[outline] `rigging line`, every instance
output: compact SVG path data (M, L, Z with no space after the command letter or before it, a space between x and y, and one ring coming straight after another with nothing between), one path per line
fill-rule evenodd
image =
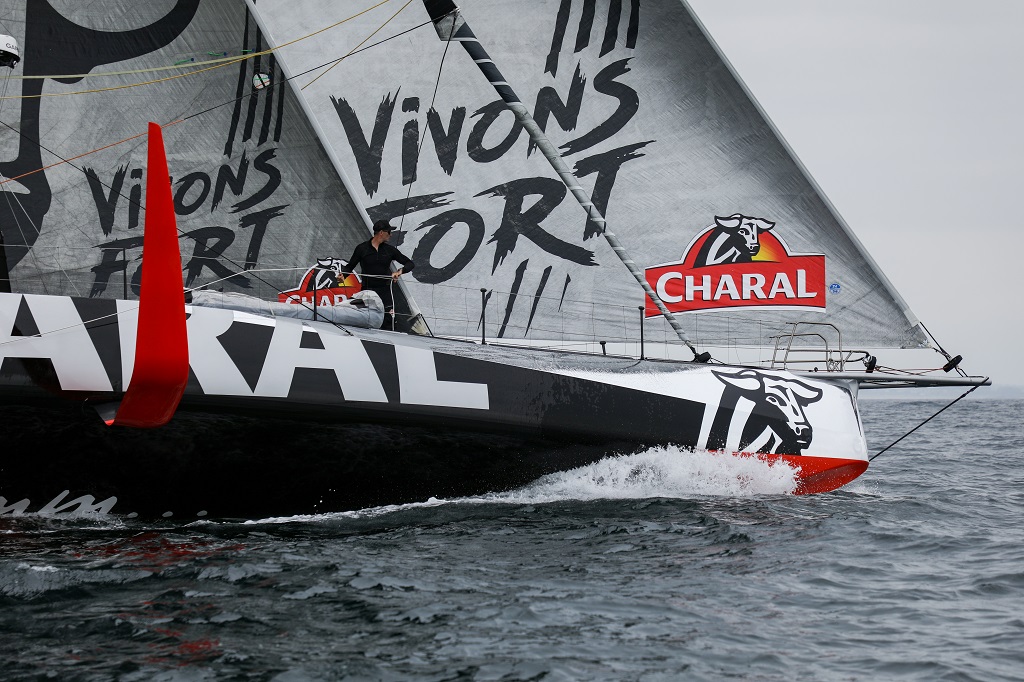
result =
M233 63L256 56L256 53L237 56L223 57L215 59L157 67L151 67L139 69L77 74L59 74L6 76L8 80L77 79L130 75L163 71L191 69L196 67L229 62Z
M261 52L236 58L220 64L177 75L141 82L80 91L45 93L33 95L23 95L6 97L2 99L39 99L49 97L70 96L100 93L127 89L174 80L233 65L266 53Z
M282 293L278 288L271 283L258 275L246 270L243 265L240 264L236 261L222 254L217 260L222 260L227 262L239 269L239 271L233 274L226 278L223 278L223 280L231 279L232 277L245 275L247 273L249 274L273 290ZM82 169L69 162L72 160L65 160L59 155L43 146L40 142L36 141L36 143L43 149L49 153L62 159L62 163L68 163L78 170L82 172ZM333 321L324 320L326 322L328 322L333 326L341 330L347 334L352 335L352 332L348 330L345 326L337 322ZM402 33L406 33L426 25L431 22L426 22L408 30L374 44L378 45L402 34ZM126 141L140 137L147 133L141 133L143 134L136 135L121 141L107 146L108 147L116 145ZM11 126L0 120L0 124L1 124L27 138L20 130L16 129ZM191 237L194 241L195 237L184 232L180 228L176 228L180 236ZM313 308L306 304L300 300L295 304L301 306L313 312ZM180 123L193 116L189 116L170 123L166 127ZM31 247L27 248L32 253L33 257L37 260L37 268L38 266L38 256L36 255ZM19 222L19 231L22 231L23 242L24 241L27 246L27 239L21 229ZM132 201L128 197L124 197L123 193L118 192L119 196L121 196L130 202ZM100 180L101 184L109 189L114 189L108 185ZM86 153L72 158L76 159L87 154L92 152L88 152ZM139 206L145 211L145 206L139 202ZM375 45L372 45L362 49L369 49L369 47L373 47ZM245 96L250 96L256 93L252 93ZM302 75L298 74L292 78ZM21 175L17 177L22 177L26 174ZM45 291L45 283L43 283L44 289ZM2 102L0 102L0 106L2 106ZM239 97L234 99L240 99ZM235 100L231 100L232 103ZM222 104L217 106L223 106ZM52 165L58 165L57 163ZM73 281L72 283L73 287L74 285ZM308 71L303 73L308 73ZM10 201L8 197L8 202ZM6 82L5 87L6 89ZM13 208L12 211L13 214ZM38 229L37 232L38 235Z
M952 361L952 357L942 346L926 326L919 319L918 323L927 334L930 339L934 342L938 352L945 357L947 361ZM959 375L966 377L967 375L966 371L961 368L958 363L955 369Z
M39 230L34 224L18 198L17 193L11 192L4 192L8 207L28 252L36 263L37 268L41 275L43 270L40 264L38 256L32 247L28 245L28 239L19 219L18 214L15 210L11 202L12 193L21 212L25 214L29 221L29 223L36 231L37 239L39 235ZM48 292L44 279L39 279L44 292L48 294ZM10 245L14 247L19 245Z
M77 323L75 323L46 332L40 332L32 335L18 336L11 337L4 341L0 341L0 346L4 346L30 338L42 338L43 336L56 334L80 327L87 327L88 324L116 318L121 315L137 311L138 307L125 310L121 310ZM340 329L350 336L354 336L351 331L339 323L331 322L335 327ZM300 320L304 322L307 320Z
M950 407L980 387L980 385L975 385L958 397L919 424L895 441L881 450L867 460L872 461L880 455L888 450L900 442Z
M951 358L950 354L947 352L945 350L924 324L924 323L918 320L918 323L926 333L930 339L934 342L937 350L948 360L952 359Z
M45 271L38 255L35 250L34 245L29 246L24 231L21 227L20 221L17 216L10 203L10 195L13 195L19 209L25 216L29 224L36 233L37 241L41 235L41 230L40 226L36 225L28 211L24 207L16 192L5 192L8 196L8 205L14 218L23 239L27 251L35 262L40 277L39 281L44 293L49 294L44 275ZM79 293L77 287L67 271L62 266L59 261L59 247L58 246L57 259L57 268L61 273L65 275L75 291Z
M681 323L669 310L645 278L639 267L609 227L605 218L594 205L590 195L585 191L557 148L553 145L529 111L498 69L463 17L457 14L451 21L461 23L456 32L469 57L476 63L480 70L533 141L591 220L601 228L601 232L612 250L653 302L679 337L692 351L696 362L705 362L711 357L707 352L699 353L688 337ZM431 0L424 4L436 26L440 25L446 13L459 10L452 0ZM444 15L439 11L448 8ZM443 35L438 31L439 39Z
M240 273L233 273L231 275L217 279L192 287L185 287L184 290L190 293L201 290L214 285L232 279ZM306 269L303 267L286 267L282 268L261 268L258 272L298 272Z
M449 37L445 45L439 65L438 72L428 112L433 109L437 94L445 60L452 35L454 34L455 26L455 22L453 22ZM416 156L416 166L418 169L418 165L422 149L429 127L429 122L421 134ZM405 203L404 210L408 211L408 204L416 177L415 174L409 186ZM407 214L403 212L399 224L399 230L403 230L404 220Z
M427 21L362 48L351 52L343 59L358 53L378 46L384 43L420 28L431 24L431 21ZM210 112L233 103L240 99L253 96L258 92L253 92L237 97L184 117L175 123L183 122ZM340 60L329 61L296 74L288 78L282 79L281 82L287 82L322 68Z
M258 275L250 273L251 271L246 270L244 266L233 259L222 254L219 258L238 269L238 272L233 273L230 277L245 276L247 272L253 277L273 290L282 293L273 284ZM36 260L37 262L37 266L42 270L38 263L38 257L31 246L28 246L28 242L23 231L22 232L23 240L29 251ZM190 238L194 241L196 240L195 236L184 232L181 228L176 226L176 230L180 236ZM63 159L60 155L47 148L39 142L37 140L36 143L40 148L57 157ZM25 135L5 122L0 119L0 124L1 124L27 138ZM84 170L71 162L71 160L62 160L63 163L67 163L77 170L84 173ZM125 196L121 191L117 194L131 203L135 203L130 198ZM122 141L125 141L146 135L148 133L142 133ZM111 186L101 180L100 181L101 184L109 189L114 190ZM137 203L144 212L146 209L145 205L141 202ZM169 124L168 126L176 124L181 122L186 119L180 119ZM313 309L301 302L297 304L311 310ZM331 322L337 327L345 329L338 324ZM45 283L43 283L44 291L46 291ZM19 229L21 232L20 224L19 222ZM72 157L77 158L84 155L79 155L79 157ZM11 193L5 192L5 195ZM37 236L39 232L37 228ZM8 196L8 203L10 200ZM23 175L17 177L23 177ZM347 333L351 333L346 330Z
M349 56L357 49L379 32L411 4L412 0L408 0L405 4L379 27L358 44L355 49L342 57L308 83L302 86L299 90L303 90L317 81L321 77L330 71L342 61Z
M23 173L15 177L0 181L0 185L57 166L138 138L148 134L144 132L138 134L83 153L73 157L66 159L44 147L37 141L27 137L23 132L1 121L0 123L39 146L46 151L62 161ZM183 122L210 112L222 107L232 104L241 99L257 96L259 91L254 91L234 98L200 111L170 122L161 127L166 128ZM413 27L350 53L349 56L365 51L430 24L429 20ZM286 82L307 74L331 64L337 60L332 60L306 70L281 81ZM124 195L119 195L127 199Z
M75 282L71 277L70 274L63 266L60 259L60 248L58 245L57 250L57 256L58 268L62 274L66 277L69 283L74 291L76 296L81 298L82 295Z
M5 341L0 341L0 346L8 345L25 339L34 338L42 338L43 336L61 333L79 327L84 327L88 328L89 324L118 317L123 314L137 311L138 307L129 309L118 311L80 322L75 323L46 332L41 332L34 334L22 336L14 336L10 337Z
M84 173L83 169L70 162L71 161L103 149L109 148L128 141L141 137L148 133L141 133L122 140L91 151L76 156L69 159L65 159L58 154L47 148L40 142L36 140L33 140L26 135L21 131L0 120L0 124L1 124L33 142L46 151L61 160L60 162L26 173L25 173L15 177L18 178L58 165L62 163L69 163L72 167ZM258 95L258 91L246 94L241 97L237 97L203 111L182 118L171 122L162 127L169 127L206 113L220 107L234 102L239 99ZM389 41L400 36L418 29L433 22L427 21L401 32L365 47L350 52L348 56L380 45L381 44ZM248 271L240 264L227 256L221 255L219 258L229 263L240 270L232 276L244 275ZM288 81L332 63L333 62L327 62L318 66L317 66L295 75L290 78L286 79L282 82ZM272 289L277 290L272 284L261 277L257 275L251 275L255 278ZM332 324L347 333L352 334L340 324L332 322ZM178 234L182 236L190 237L194 240L194 236L186 234L178 227ZM129 198L122 193L118 191L118 195L132 203L136 203ZM101 184L109 189L114 189L101 180ZM285 45L291 44L298 41L296 40L285 44L274 49L279 49ZM311 308L300 301L299 304L308 309L311 310ZM137 204L145 211L145 206L140 202ZM16 178L12 178L4 181L0 181L0 184L2 184ZM27 240L23 234L23 238L27 245ZM38 258L33 252L33 257ZM0 96L0 100L5 99ZM362 13L364 13L370 10L367 10ZM331 60L334 61L341 61L339 60ZM383 0L386 2L390 0ZM242 60L236 60L237 62ZM436 93L436 87L435 89L435 95ZM280 293L279 289L277 293ZM328 29L323 29L322 31ZM271 51L269 50L265 52Z
M178 69L188 69L197 66L227 62L236 63L244 59L249 59L264 55L287 46L314 36L336 27L391 1L384 0L365 10L317 31L265 51L252 53L241 57L227 57L184 64L121 71L77 74L53 75L9 76L10 79L78 79L94 77L128 75Z
M246 270L244 266L233 259L222 254L219 258L237 268L238 272L232 274L231 277L240 276L244 276L248 271L253 277L277 292L281 294L281 290L279 290L271 283L258 275L250 273L251 271ZM187 237L192 239L195 241L195 236L184 232L181 228L176 226L176 229L179 235L183 237ZM40 148L55 156L58 158L63 158L51 150L42 145L41 142L36 142ZM0 124L1 124L17 132L27 138L21 131L17 130L1 120L0 119ZM83 169L70 162L70 159L63 162L67 163L77 170L84 173ZM30 251L37 262L37 267L39 267L38 262L38 256L34 252L33 247L28 247L29 253ZM135 203L131 199L127 197L122 193L118 191L118 195L127 200L131 203ZM101 184L109 189L114 190L111 186L101 180L100 181ZM180 119L169 124L168 126L176 124L181 122L186 119ZM147 209L142 202L138 202L138 204L143 211ZM22 236L26 246L29 244L22 230ZM297 304L305 307L310 310L313 309L301 302ZM134 139L148 133L143 133L127 139ZM337 327L344 329L339 324L331 322ZM19 230L21 230L20 223L19 224ZM43 285L45 292L45 282ZM348 333L352 333L346 330L344 330ZM2 102L0 102L0 106L2 106ZM8 197L8 203L10 200ZM39 232L37 228L37 234ZM42 269L40 266L40 270ZM12 211L13 214L13 208Z
M126 89L173 80L228 66L265 55L314 36L360 16L392 0L383 0L374 6L317 31L282 44L276 47L230 59L209 67L175 75L143 82L81 91L54 93L41 93L37 95L23 95L0 98L1 99L28 99L98 93Z
M3 26L4 29L8 35L14 36L14 32L10 30L8 25L2 20L0 20L0 26ZM19 23L26 23L23 21Z
M81 169L70 162L83 157L147 135L146 131L109 144L80 154L67 159L43 146L41 142L27 137L24 133L5 122L0 119L0 124L24 137L52 155L60 159L60 161L29 171L5 180L0 181L0 185L67 163L81 172ZM168 127L181 122L186 119L181 119L169 123L161 127Z
M21 223L18 213L11 202L11 195L13 195L18 207L28 220L30 225L36 230L36 238L38 239L40 231L31 219L31 217L22 204L16 192L5 192L4 193L7 204L12 217L25 245L28 246L28 239ZM42 275L43 269L40 264L38 256L31 247L27 247L27 251L31 254L37 269ZM40 283L43 289L44 293L49 293L44 280L40 278ZM5 81L3 89L3 93L5 96L9 84ZM0 112L2 112L3 102L0 100ZM8 282L10 282L10 271L7 272Z

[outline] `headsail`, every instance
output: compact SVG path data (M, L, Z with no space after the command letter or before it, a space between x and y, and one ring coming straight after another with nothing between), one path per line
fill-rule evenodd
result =
M912 314L762 114L686 5L675 0L539 0L528 5L483 0L463 6L478 37L601 209L635 261L651 268L679 266L662 281L665 296L707 304L684 316L684 326L699 345L726 341L761 346L793 321L827 321L841 328L844 342L876 347L920 347L928 343ZM362 15L345 27L356 38L345 43L315 38L285 48L279 56L297 73L343 56L360 41L399 37L352 56L314 81L311 73L301 92L337 152L371 217L394 217L403 224L403 249L417 261L412 290L435 332L473 335L481 290L515 293L487 312L496 332L508 338L609 335L632 324L643 295L531 145L521 128L466 57L438 43L420 2L403 7L396 1ZM278 46L324 26L338 11L326 0L299 0L284 5L252 4Z

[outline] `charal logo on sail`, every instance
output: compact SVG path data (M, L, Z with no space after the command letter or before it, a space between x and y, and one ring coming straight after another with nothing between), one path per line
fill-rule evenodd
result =
M793 254L774 230L776 223L764 219L736 214L725 217L716 216L713 223L691 241L679 261L645 268L645 278L671 312L709 311L723 309L749 309L770 306L791 309L824 310L826 306L825 259L823 254ZM646 297L645 315L652 318L660 314L650 297Z
M333 305L347 301L355 294L362 290L361 280L354 271L342 280L337 277L342 268L347 265L347 261L337 258L317 259L317 264L305 272L296 288L278 293L278 301L284 303L312 305L315 294L317 305Z

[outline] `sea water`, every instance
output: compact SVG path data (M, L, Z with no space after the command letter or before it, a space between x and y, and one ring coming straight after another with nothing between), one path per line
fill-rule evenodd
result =
M520 490L339 514L231 522L155 523L103 518L3 518L0 522L0 680L667 680L689 679L820 680L991 680L1024 678L1024 401L974 400L971 396L877 459L861 478L834 494L794 496L791 472L753 460L656 448L545 477ZM941 402L864 401L862 416L874 452L941 407Z

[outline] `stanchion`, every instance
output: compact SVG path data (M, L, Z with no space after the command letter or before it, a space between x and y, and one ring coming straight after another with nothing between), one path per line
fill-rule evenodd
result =
M640 359L645 360L645 345L644 326L645 314L644 316L645 306L638 306L638 310L640 311Z
M318 321L317 300L317 269L315 266L311 272L313 305L313 321Z
M481 321L481 344L486 346L486 301L487 303L486 294L486 288L480 288L482 304Z

